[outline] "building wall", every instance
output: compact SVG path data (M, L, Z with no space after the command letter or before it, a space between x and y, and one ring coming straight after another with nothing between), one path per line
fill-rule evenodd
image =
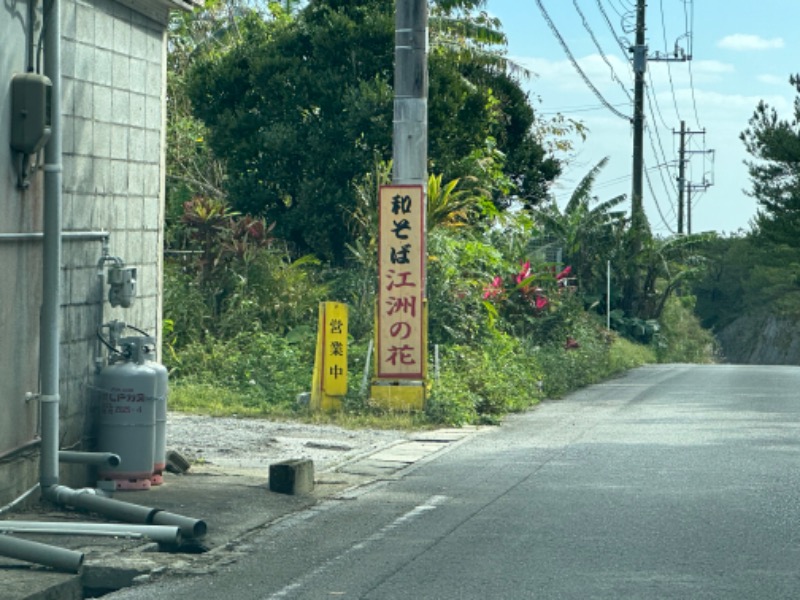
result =
M90 402L95 360L102 352L96 335L99 325L115 318L160 336L160 318L164 159L165 26L113 0L62 0L62 77L61 88L63 131L63 226L65 231L108 232L108 252L137 269L137 298L130 309L112 308L106 300L107 286L102 286L97 267L103 248L99 237L63 240L60 371L61 379L61 449L90 449L93 420ZM38 472L31 479L30 452L12 452L37 437L38 403L24 400L26 392L37 392L38 346L38 316L41 303L41 241L0 241L0 380L0 506L36 483ZM8 138L8 126L0 126L0 232L42 231L42 174L37 172L28 191L17 190ZM0 6L0 39L5 40L0 55L0 124L10 123L9 83L12 73L25 71L27 3ZM61 468L65 484L86 485L87 474L84 467Z

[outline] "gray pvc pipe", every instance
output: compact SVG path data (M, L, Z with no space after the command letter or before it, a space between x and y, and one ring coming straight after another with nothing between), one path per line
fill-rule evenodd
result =
M92 511L120 521L144 524L152 523L152 517L158 509L106 498L86 491L74 490L65 486L58 485L43 490L45 497L59 504Z
M75 573L79 571L84 559L84 554L80 552L59 548L36 542L14 538L9 536L0 535L0 554L11 558L42 565L61 571Z
M51 102L51 136L45 147L43 233L43 283L41 312L40 359L42 441L40 465L40 482L43 489L58 483L59 477L58 447L59 443L59 385L60 359L59 313L61 301L60 272L62 261L62 140L61 21L60 0L45 0L44 17L47 23L45 28L44 69L53 86Z
M54 486L44 490L44 495L57 503L95 512L120 521L150 525L161 525L178 527L182 536L186 538L200 538L206 534L207 526L204 521L183 516L153 508L108 498L84 491L77 491L64 486Z
M38 482L32 487L20 496L4 506L0 508L0 516L12 510L17 506L26 500L35 492L39 489L40 486Z
M156 525L162 525L177 526L185 537L190 538L201 538L207 533L207 524L202 520L195 519L164 511L159 510L152 516L152 523Z
M181 541L181 534L178 527L151 525L121 524L88 523L39 522L31 521L0 521L0 532L13 533L26 533L66 535L107 536L140 538L145 537L160 543L174 545L179 545Z
M121 459L118 455L113 453L99 452L59 451L59 461L62 463L76 464L97 465L115 467L121 465Z
M107 239L111 235L107 232L101 231L61 231L62 240L89 241L101 241ZM0 233L0 242L41 241L44 237L44 232L22 232L18 233Z

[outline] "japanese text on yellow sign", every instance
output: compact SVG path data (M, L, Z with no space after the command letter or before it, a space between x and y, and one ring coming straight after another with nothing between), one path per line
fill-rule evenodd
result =
M344 396L347 392L347 321L348 317L346 304L331 302L325 302L321 306L322 315L321 324L323 328L320 336L323 358L321 367L322 385L322 391L328 396Z

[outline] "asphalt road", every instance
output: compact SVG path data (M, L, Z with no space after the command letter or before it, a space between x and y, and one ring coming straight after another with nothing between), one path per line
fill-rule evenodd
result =
M535 409L409 470L395 481L380 482L345 498L330 500L257 533L238 549L238 560L203 577L163 581L107 596L116 600L160 598L221 599L497 599L682 598L800 598L800 367L674 366L646 367Z

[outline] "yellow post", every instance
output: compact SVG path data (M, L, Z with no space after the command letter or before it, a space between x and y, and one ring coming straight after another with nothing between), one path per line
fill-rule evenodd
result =
M330 412L341 410L343 397L346 395L348 378L347 361L348 310L346 304L334 302L320 303L318 323L318 333L310 403L311 410Z

